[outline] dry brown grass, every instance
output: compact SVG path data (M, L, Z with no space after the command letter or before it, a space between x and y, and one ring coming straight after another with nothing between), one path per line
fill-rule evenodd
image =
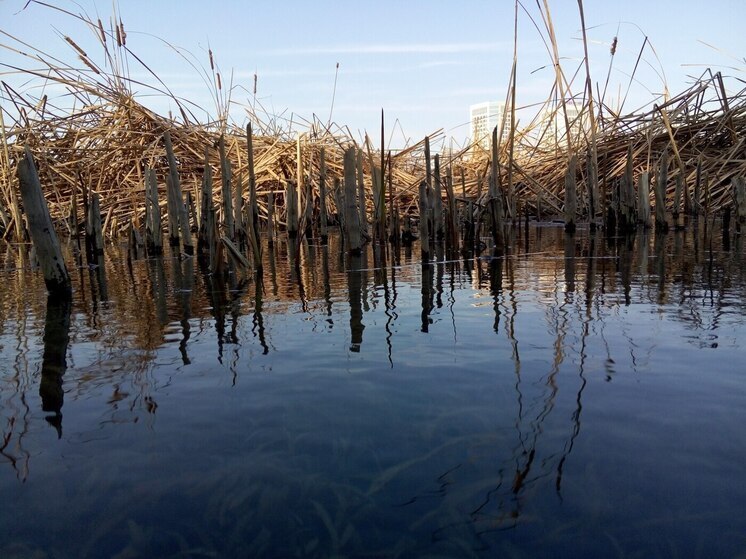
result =
M12 108L15 119L2 121L0 159L0 226L5 225L10 236L15 220L16 190L14 165L25 144L34 152L53 217L66 224L75 191L80 202L86 190L100 193L105 235L123 233L130 219L141 225L145 206L143 171L146 166L155 169L163 186L167 169L162 133L170 130L184 190L192 190L196 201L204 167L204 146L214 147L223 133L235 177L248 177L244 127L229 123L230 87L221 76L210 51L210 69L201 70L213 89L218 117L214 122L199 123L187 104L153 74L158 92L174 100L179 117L158 115L141 104L132 92L137 83L127 77L129 64L137 62L148 68L127 46L124 25L116 17L108 30L99 22L71 12L69 16L83 21L99 38L106 64L97 64L71 37L63 37L84 68L73 68L3 33L8 44L1 45L32 61L35 69L15 70L66 88L75 101L75 110L62 110L51 105L46 96L38 99L26 92L17 92L5 83L0 91L7 118ZM620 116L591 95L588 75L581 95L574 95L562 69L557 65L557 79L544 110L526 126L510 133L498 149L501 184L513 208L532 207L540 194L547 209L561 213L566 165L571 153L581 155L577 174L580 212L587 212L585 152L595 144L602 203L613 179L623 174L628 146L632 146L634 175L650 170L665 149L672 153L668 201L672 203L676 174L682 174L692 195L698 162L709 177L709 207L713 212L731 204L730 183L735 176L746 174L746 96L743 91L726 96L721 75L707 72L694 86L651 110ZM329 184L342 175L343 151L355 141L346 128L313 120L299 139L249 111L255 129L254 154L258 196L273 192L281 199L286 180L297 180L299 169L316 185L320 149L325 148ZM415 143L393 155L390 164L396 200L403 213L416 213L418 185L425 175L423 142ZM442 167L452 166L456 196L476 197L480 180L484 180L483 195L487 194L486 179L491 164L489 151L469 145L460 151L440 154ZM210 149L210 161L215 177L215 201L220 201L220 167L217 149ZM548 140L546 123L560 120L572 133ZM366 145L370 156L364 158L367 185L370 189L371 163L382 159ZM558 58L547 6L544 16L554 56ZM515 106L515 71L511 72L509 107ZM444 137L441 130L430 137L431 144ZM578 117L568 113L568 106L578 108ZM516 122L516 110L509 111L511 122Z

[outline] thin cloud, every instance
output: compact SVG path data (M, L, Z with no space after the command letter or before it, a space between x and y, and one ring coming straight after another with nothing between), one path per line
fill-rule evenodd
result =
M483 53L498 52L507 48L506 43L492 42L471 42L467 43L426 43L392 44L346 45L314 47L300 47L265 50L262 54L278 56L287 56L333 54L360 54L364 55L389 54L440 54Z

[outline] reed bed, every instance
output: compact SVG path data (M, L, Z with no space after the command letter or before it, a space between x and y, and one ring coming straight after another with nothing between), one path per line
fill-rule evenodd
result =
M5 236L22 234L15 168L26 145L32 150L53 219L68 230L83 221L79 204L91 193L99 194L105 235L115 236L126 231L130 222L141 227L145 216L145 168L154 169L163 192L169 170L163 136L170 132L183 188L197 201L205 167L205 152L214 177L214 200L220 205L222 177L218 146L222 136L234 179L241 182L241 192L248 192L248 159L245 129L229 120L230 94L210 53L210 70L202 69L213 89L219 116L214 122L201 123L188 108L193 105L176 95L154 74L157 92L172 98L178 108L178 117L159 115L140 103L133 87L144 85L127 77L130 62L136 61L148 68L127 46L124 25L114 17L107 30L101 23L82 15L67 13L90 27L103 46L105 64L98 64L69 37L63 37L84 67L73 68L32 49L29 53L3 45L33 61L36 69L14 69L30 78L39 77L66 88L78 108L60 109L46 98L15 90L3 82L0 92L4 106L15 108L13 120L4 110L0 156L0 224ZM675 210L677 176L683 178L683 199L691 204L689 210L715 212L734 205L731 183L746 172L746 89L728 95L721 75L707 72L689 89L648 109L619 115L590 94L590 74L582 95L573 95L558 63L556 87L542 111L521 129L516 129L515 54L508 99L510 122L503 122L494 149L484 149L477 143L439 154L444 177L452 177L456 201L475 200L482 203L489 197L488 178L496 164L497 187L504 197L507 217L541 209L555 215L562 214L568 162L577 155L576 176L579 217L592 220L602 215L611 198L614 181L631 168L636 186L643 171L655 177L655 166L664 151L670 161L665 199L669 210ZM313 120L302 133L283 130L273 122L263 122L256 111L247 110L254 129L253 150L259 215L266 219L268 194L273 193L281 224L285 219L284 197L286 181L310 185L313 198L317 201L321 150L325 153L327 185L342 177L344 151L355 144L362 152L367 206L373 209L373 178L383 163L388 184L386 205L397 206L402 215L417 215L419 186L427 174L424 139L392 154L366 140L360 146L346 127ZM590 163L597 166L599 204L590 204ZM442 129L428 137L431 145L445 145ZM551 44L556 47L547 6L545 19ZM331 192L327 201L332 216L338 211ZM560 135L551 123L564 122ZM166 196L160 199L165 214Z

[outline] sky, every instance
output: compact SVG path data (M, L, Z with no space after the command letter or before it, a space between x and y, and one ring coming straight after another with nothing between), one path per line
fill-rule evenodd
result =
M510 0L442 2L378 0L374 2L237 1L147 0L91 1L48 0L55 5L108 23L115 5L127 32L127 46L177 94L195 103L194 115L205 122L217 114L212 88L200 72L210 73L208 50L212 50L225 92L233 79L231 116L239 125L246 121L247 107L253 107L259 117L286 130L302 130L302 123L316 116L322 123L332 122L347 127L356 139L367 131L378 139L381 109L385 110L389 147L402 147L410 137L416 139L440 129L459 146L469 135L469 105L506 98L513 57L515 2ZM683 90L709 67L724 74L730 90L741 90L744 73L746 2L742 0L709 0L705 3L680 0L628 0L624 2L583 1L594 90L615 110L626 96L622 112L630 112L654 100L668 88L673 95ZM63 36L68 35L98 63L103 63L102 49L91 30L73 18L28 0L0 0L0 45L23 49L8 34L75 66L84 68ZM555 76L541 9L545 0L523 0L518 8L516 106L534 107L549 97ZM578 0L548 0L561 62L574 94L582 93L585 78ZM41 88L7 66L39 67L0 46L0 80L40 95ZM141 102L163 114L177 110L174 101L135 84ZM130 57L128 69L130 78L154 83L147 70ZM646 36L648 40L633 81L629 80ZM530 120L531 108L520 109L518 119ZM51 97L61 90L47 85L45 92ZM618 44L613 58L610 52L615 36Z

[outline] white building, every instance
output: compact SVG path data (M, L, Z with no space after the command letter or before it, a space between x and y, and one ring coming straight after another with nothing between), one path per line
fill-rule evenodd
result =
M470 106L471 139L474 144L478 145L487 150L490 149L490 145L492 130L496 127L500 128L505 110L505 103L488 101ZM510 121L506 121L503 132L503 137L507 136L510 125Z
M565 114L561 106L554 108L548 108L544 110L544 119L545 125L543 131L541 140L543 144L552 144L567 145L567 128L565 118ZM573 145L577 143L589 128L589 124L586 120L587 115L583 114L579 108L572 104L566 104L565 109L570 128L570 134Z

